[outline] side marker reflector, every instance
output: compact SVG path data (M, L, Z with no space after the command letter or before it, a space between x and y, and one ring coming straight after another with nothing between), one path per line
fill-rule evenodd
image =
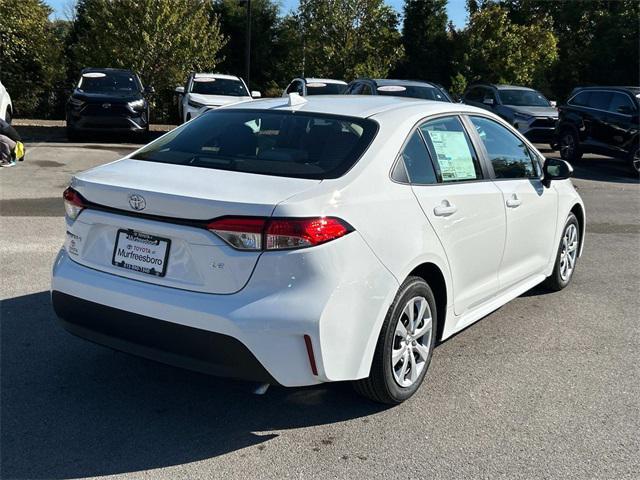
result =
M304 337L306 347L309 359L310 366L312 371L313 375L317 376L318 374L317 368L314 355L312 343L310 336L305 334Z

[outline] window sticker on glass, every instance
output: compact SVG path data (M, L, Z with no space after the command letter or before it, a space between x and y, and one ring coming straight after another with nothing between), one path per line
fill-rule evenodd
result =
M82 74L82 77L87 78L102 78L106 77L106 74L101 72L89 72Z
M207 83L214 82L217 80L213 77L196 77L192 80L195 82L202 83Z
M474 163L464 132L427 130L429 136L436 154L443 181L454 181L476 179L476 173Z
M328 86L325 84L327 83L317 82L310 82L306 84L308 88L320 88Z
M407 89L403 86L397 86L390 85L386 86L381 86L377 88L378 91L387 92L395 92L404 91Z

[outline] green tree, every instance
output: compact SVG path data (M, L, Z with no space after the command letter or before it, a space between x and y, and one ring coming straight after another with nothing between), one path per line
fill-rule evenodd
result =
M481 80L498 83L512 83L522 85L539 85L546 83L546 73L558 58L557 41L552 29L550 17L544 16L525 25L518 24L510 20L508 10L497 4L486 3L471 16L469 24L465 32L465 53L461 64L466 71L463 75L469 80Z
M47 113L48 109L46 94L60 78L61 42L48 18L52 10L41 0L1 0L0 5L0 78L12 97L15 111L22 116Z
M290 22L298 24L300 52L292 53L298 60L299 73L309 76L325 76L348 80L360 76L383 77L391 70L402 55L401 35L398 29L399 18L397 13L382 0L302 0L297 11Z
M116 2L108 0L80 0L77 7L76 18L71 36L72 67L77 71L81 66L129 68L139 72L144 83L152 85L157 89L158 108L156 114L166 119L174 87L183 84L190 71L213 71L219 62L218 54L225 41L220 29L219 20L208 0L120 0Z
M447 84L451 75L451 66L452 42L447 30L448 18L446 10L447 0L405 0L404 8L403 41L405 56L398 71L403 77L433 81L443 84Z
M288 82L290 74L282 69L283 63L293 45L283 42L284 27L283 22L279 15L279 5L272 0L251 0L251 57L250 88L259 90L267 94L281 93L279 85ZM221 31L228 41L220 52L221 62L217 68L220 72L245 77L246 19L247 8L246 3L235 0L215 0L214 9L220 19Z

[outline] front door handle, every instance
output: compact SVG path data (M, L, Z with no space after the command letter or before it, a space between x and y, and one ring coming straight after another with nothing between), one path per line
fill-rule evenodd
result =
M519 207L522 203L522 200L518 198L516 194L513 194L511 198L509 198L506 202L507 207L511 208L515 208Z
M434 214L437 216L447 217L457 212L457 207L446 200L443 200L442 203L434 208Z

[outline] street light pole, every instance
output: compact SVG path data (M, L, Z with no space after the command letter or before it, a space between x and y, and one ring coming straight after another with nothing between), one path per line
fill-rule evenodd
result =
M251 0L246 0L247 5L246 22L246 33L245 56L245 72L247 87L251 90L250 83L250 69L251 47Z

